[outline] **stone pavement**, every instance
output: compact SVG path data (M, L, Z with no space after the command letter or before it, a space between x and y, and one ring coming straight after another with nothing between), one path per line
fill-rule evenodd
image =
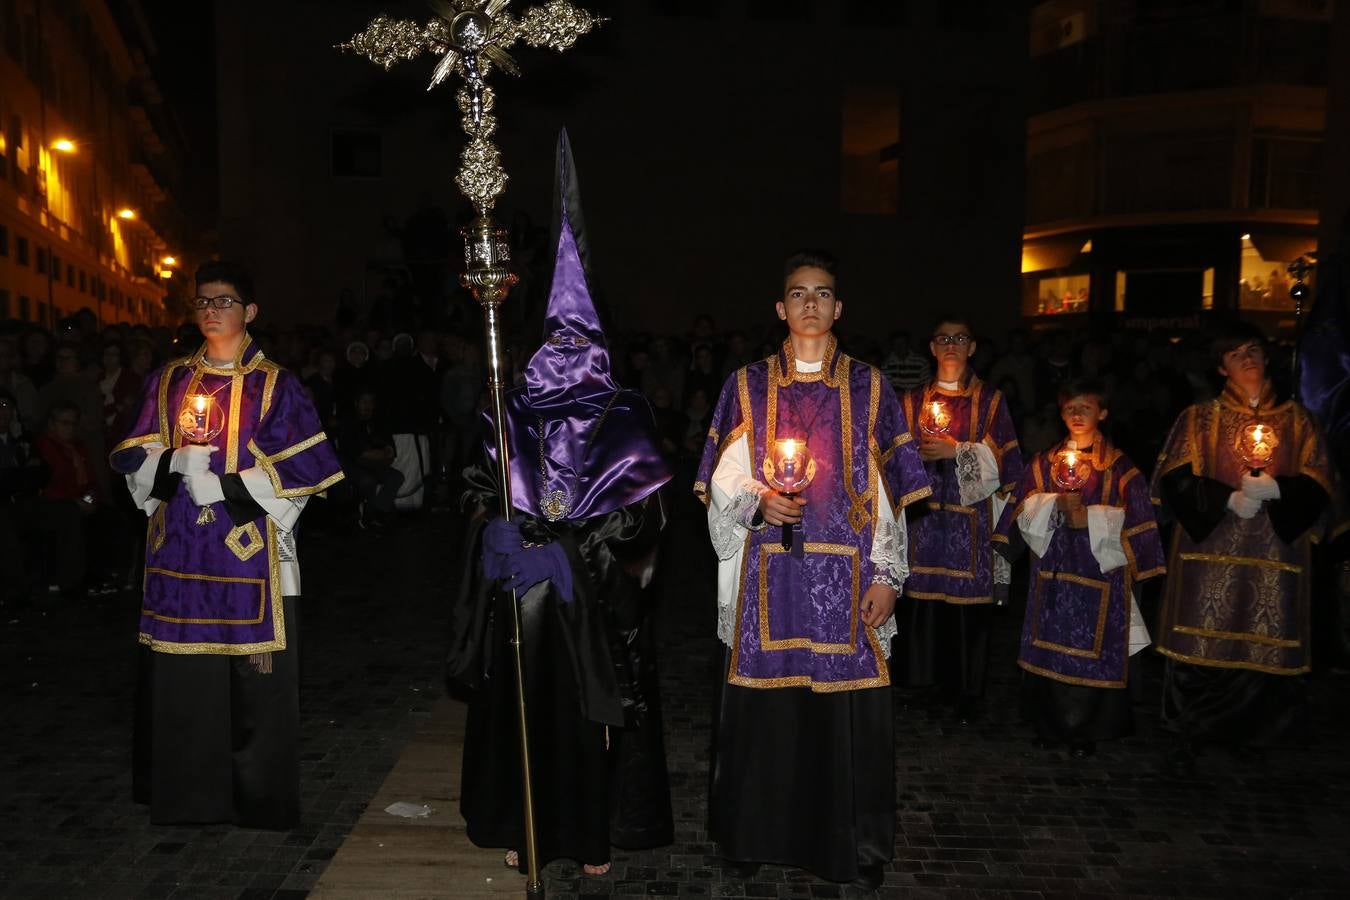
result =
M394 537L307 535L302 552L307 597L303 610L302 759L303 826L290 833L267 833L227 827L153 827L130 799L130 735L135 599L114 603L0 608L0 685L5 697L6 740L0 746L0 898L285 898L306 896L439 696L445 603L458 575L453 518L429 515ZM880 897L1350 897L1350 680L1322 677L1314 681L1313 706L1320 740L1312 748L1271 751L1265 763L1245 763L1211 751L1193 778L1174 779L1156 770L1166 740L1157 729L1158 663L1149 659L1135 737L1109 745L1088 761L1031 748L1029 730L1017 721L1015 651L1021 604L1001 615L993 643L993 683L983 719L964 728L933 705L897 705L898 847ZM853 897L858 893L794 870L766 866L753 882L726 880L704 826L711 689L717 646L712 636L712 564L698 508L681 503L670 534L660 613L663 702L677 826L674 846L638 853L615 852L613 872L602 878L582 877L576 864L558 862L545 871L550 896Z

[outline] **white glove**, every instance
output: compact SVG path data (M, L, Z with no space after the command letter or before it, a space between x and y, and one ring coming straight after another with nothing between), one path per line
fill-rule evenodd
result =
M197 474L188 475L185 479L186 488L194 503L200 506L205 506L225 499L221 482L219 477L213 473L206 472Z
M1260 475L1254 476L1246 473L1242 477L1241 493L1254 500L1262 501L1279 499L1281 495L1278 483L1273 477L1263 471Z
M188 476L203 474L209 472L210 457L218 448L214 446L194 445L188 445L173 450L170 465L171 472Z
M1261 509L1261 501L1253 498L1241 491L1233 491L1228 498L1227 507L1242 519L1249 519L1255 516Z

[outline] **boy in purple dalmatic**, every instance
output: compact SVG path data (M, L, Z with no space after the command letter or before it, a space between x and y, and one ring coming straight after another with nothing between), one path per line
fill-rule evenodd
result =
M193 309L205 342L193 355L172 361L147 377L134 427L111 453L111 468L125 476L134 501L148 516L133 780L134 798L150 805L150 820L155 824L229 822L254 828L287 829L299 823L297 612L300 584L294 529L306 502L343 478L337 457L298 378L265 357L246 329L258 312L251 276L235 262L208 262L197 271Z
M1022 476L1023 461L1010 412L1001 392L980 380L969 365L977 347L969 320L956 314L947 314L935 321L929 346L937 365L935 378L901 397L907 420L915 424L920 454L935 489L932 497L908 510L910 575L897 611L901 631L902 683L909 688L936 687L963 723L969 722L985 689L990 618L994 606L1006 600L1011 571L991 549L990 538L1010 493Z
M763 861L805 868L825 878L874 889L882 882L882 865L893 857L895 833L895 766L889 659L895 628L893 606L907 574L903 509L932 492L900 404L880 370L842 353L831 331L843 308L835 293L835 260L823 252L803 252L788 257L777 313L790 332L777 354L733 372L721 391L694 488L707 505L710 536L718 558L718 637L726 644L725 675L717 710L709 827L733 876L749 877ZM801 491L784 493L770 487L776 442L801 441L810 451L814 476Z
M1060 411L1069 437L1032 458L993 536L994 546L1011 558L1024 542L1033 552L1028 597L1018 664L1024 671L1022 713L1037 729L1036 745L1045 748L1067 741L1071 757L1091 756L1098 740L1119 738L1132 732L1131 703L1126 690L1130 656L1148 646L1149 638L1133 594L1139 581L1165 574L1164 555L1146 480L1132 463L1100 433L1109 406L1104 387L1092 379L1066 381L1059 391Z

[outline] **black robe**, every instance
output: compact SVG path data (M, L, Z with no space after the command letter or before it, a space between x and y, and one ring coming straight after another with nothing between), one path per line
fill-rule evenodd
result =
M515 518L528 541L561 541L572 566L574 599L566 603L548 581L535 586L521 596L521 620L537 848L541 865L559 857L595 865L609 861L611 844L626 849L643 849L673 843L673 820L665 759L650 606L653 597L642 585L641 570L651 562L665 517L658 493L637 503L587 520L550 522L517 512ZM483 578L481 562L483 519L469 526L464 580L452 613L447 677L453 688L470 690L460 803L470 841L481 847L519 849L524 871L523 807L510 596ZM470 502L495 511L495 487L484 469L469 469Z

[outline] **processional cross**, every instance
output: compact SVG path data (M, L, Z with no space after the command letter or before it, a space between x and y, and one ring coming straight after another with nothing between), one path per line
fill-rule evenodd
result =
M494 66L514 76L522 72L507 51L518 42L563 52L604 20L566 0L548 0L541 6L527 8L518 19L505 11L512 0L427 0L435 16L425 24L381 15L339 48L362 55L388 70L400 61L408 61L430 51L440 57L427 90L431 90L455 74L464 80L456 95L463 130L469 139L462 152L455 183L479 214L464 230L466 272L462 279L483 307L495 428L496 456L501 516L510 519L512 512L504 397L505 388L498 309L517 279L509 269L509 245L506 232L490 216L508 178L492 136L496 130L495 93L486 81ZM519 598L513 598L513 638L521 757L527 872L526 895L543 897L536 847L525 706Z

